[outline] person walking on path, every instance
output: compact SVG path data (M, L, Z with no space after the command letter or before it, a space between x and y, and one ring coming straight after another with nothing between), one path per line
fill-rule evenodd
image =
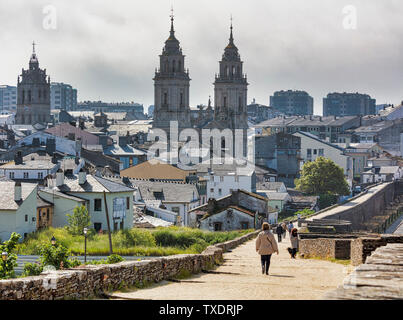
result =
M260 232L256 240L256 249L257 253L261 256L262 274L269 275L269 270L271 257L274 252L279 253L278 247L277 243L273 234L270 230L270 225L265 221L262 226L262 232Z
M282 224L278 224L276 228L276 233L278 236L278 242L280 243L282 241L282 237L283 229L281 225Z
M286 239L286 237L287 227L285 223L283 222L281 225L283 229L283 231L282 238Z
M291 252L290 252L292 260L296 258L296 254L298 251L299 246L298 231L296 228L293 228L290 234L291 248Z
M294 227L293 223L290 221L288 225L288 230L291 235L291 232Z

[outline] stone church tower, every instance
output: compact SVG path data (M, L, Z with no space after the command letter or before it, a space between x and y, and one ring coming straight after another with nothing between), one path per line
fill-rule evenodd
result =
M46 69L39 69L39 62L35 50L35 43L33 43L33 51L29 63L29 69L27 70L22 69L22 74L18 78L18 82L17 89L18 95L16 119L16 124L26 124L33 125L37 123L46 123L50 122L50 77L46 75Z
M165 130L169 135L170 121L178 121L179 132L185 128L191 128L191 123L189 101L189 92L190 82L189 71L185 69L184 61L185 57L182 53L179 41L175 38L174 23L174 18L171 14L171 25L170 36L166 41L160 59L160 67L156 71L154 79L155 106L154 115L153 128L159 128Z
M240 58L237 48L234 43L232 22L231 24L229 42L224 51L222 59L219 63L219 74L215 76L214 91L215 97L214 120L220 124L223 128L236 129L248 129L247 116L247 87L248 85L246 75L243 74L243 63Z

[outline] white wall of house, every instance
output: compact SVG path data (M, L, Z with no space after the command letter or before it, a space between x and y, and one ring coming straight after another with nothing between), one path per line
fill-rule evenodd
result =
M71 195L84 199L89 201L88 210L90 214L92 226L93 228L95 223L102 223L102 230L107 230L107 225L105 205L104 197L103 193L89 193L91 192L73 193L72 191ZM125 198L129 197L129 209L126 209L126 216L124 220L124 229L129 229L133 227L133 192L107 192L106 197L110 226L112 231L114 230L113 209L113 202L115 198ZM95 199L101 199L101 211L95 211ZM116 220L118 223L118 229L120 229L120 220Z
M0 211L0 239L4 241L8 240L13 232L19 233L23 238L25 234L33 233L36 229L37 194L37 188L36 186L27 198L26 198L18 209L18 210Z
M86 204L85 200L80 201L53 194L49 192L39 191L39 195L45 200L49 202L54 204L53 216L52 221L52 227L59 228L66 226L68 223L67 214L72 214L75 207L83 205L87 205Z
M252 175L246 176L226 175L228 176L211 175L207 175L203 177L207 180L207 199L214 198L218 199L226 196L231 194L231 190L235 190L240 189L250 192L252 192Z
M350 186L352 185L353 175L353 170L352 159L350 156L343 154L343 151L337 148L325 143L323 143L298 132L293 135L301 137L301 156L303 159L301 166L305 163L309 161L315 161L318 157L322 156L329 159L333 160L339 167L343 168L345 176ZM311 158L308 154L308 150L311 150Z
M1 170L0 171L0 175L2 175L8 178L9 179L13 179L34 180L43 179L47 176L51 174L55 174L58 169L60 165L56 164L55 164L54 168L50 169L9 169L5 168Z

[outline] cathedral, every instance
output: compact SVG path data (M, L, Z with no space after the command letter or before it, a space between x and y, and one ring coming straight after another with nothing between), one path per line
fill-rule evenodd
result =
M46 69L40 69L38 59L35 50L35 43L33 43L33 51L29 63L29 70L22 70L22 74L18 78L17 90L18 94L16 120L16 124L24 124L33 125L39 123L47 124L50 120L50 77L46 75Z
M179 131L186 128L209 129L241 129L245 131L248 129L247 114L247 89L248 85L246 76L243 72L243 65L237 48L234 42L232 22L230 29L230 37L219 65L219 74L215 76L214 89L214 110L212 109L210 98L208 106L205 110L200 109L196 119L191 119L191 110L189 104L189 92L190 82L189 71L185 69L183 52L175 36L173 15L171 15L171 26L170 35L160 56L160 67L156 71L154 79L155 89L155 104L153 128L163 129L169 135L170 121L178 121Z

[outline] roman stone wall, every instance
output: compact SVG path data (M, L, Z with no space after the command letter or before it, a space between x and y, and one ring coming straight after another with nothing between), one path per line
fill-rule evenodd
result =
M257 236L260 231L256 231L233 240L209 247L200 254L182 255L177 255L142 261L130 261L109 265L89 265L71 269L56 271L38 276L5 280L0 280L0 300L48 300L71 299L81 299L96 296L105 292L119 289L123 287L171 279L183 272L197 273L210 268L219 263L223 260L223 253Z
M351 239L320 238L318 239L301 239L299 242L299 253L305 257L303 258L310 258L315 257L325 259L330 258L337 259L350 260L350 247Z
M351 241L351 264L355 266L361 265L366 262L367 257L371 255L377 248L390 244L403 243L403 236L395 235L381 235L378 237L372 238L366 237L362 237Z

